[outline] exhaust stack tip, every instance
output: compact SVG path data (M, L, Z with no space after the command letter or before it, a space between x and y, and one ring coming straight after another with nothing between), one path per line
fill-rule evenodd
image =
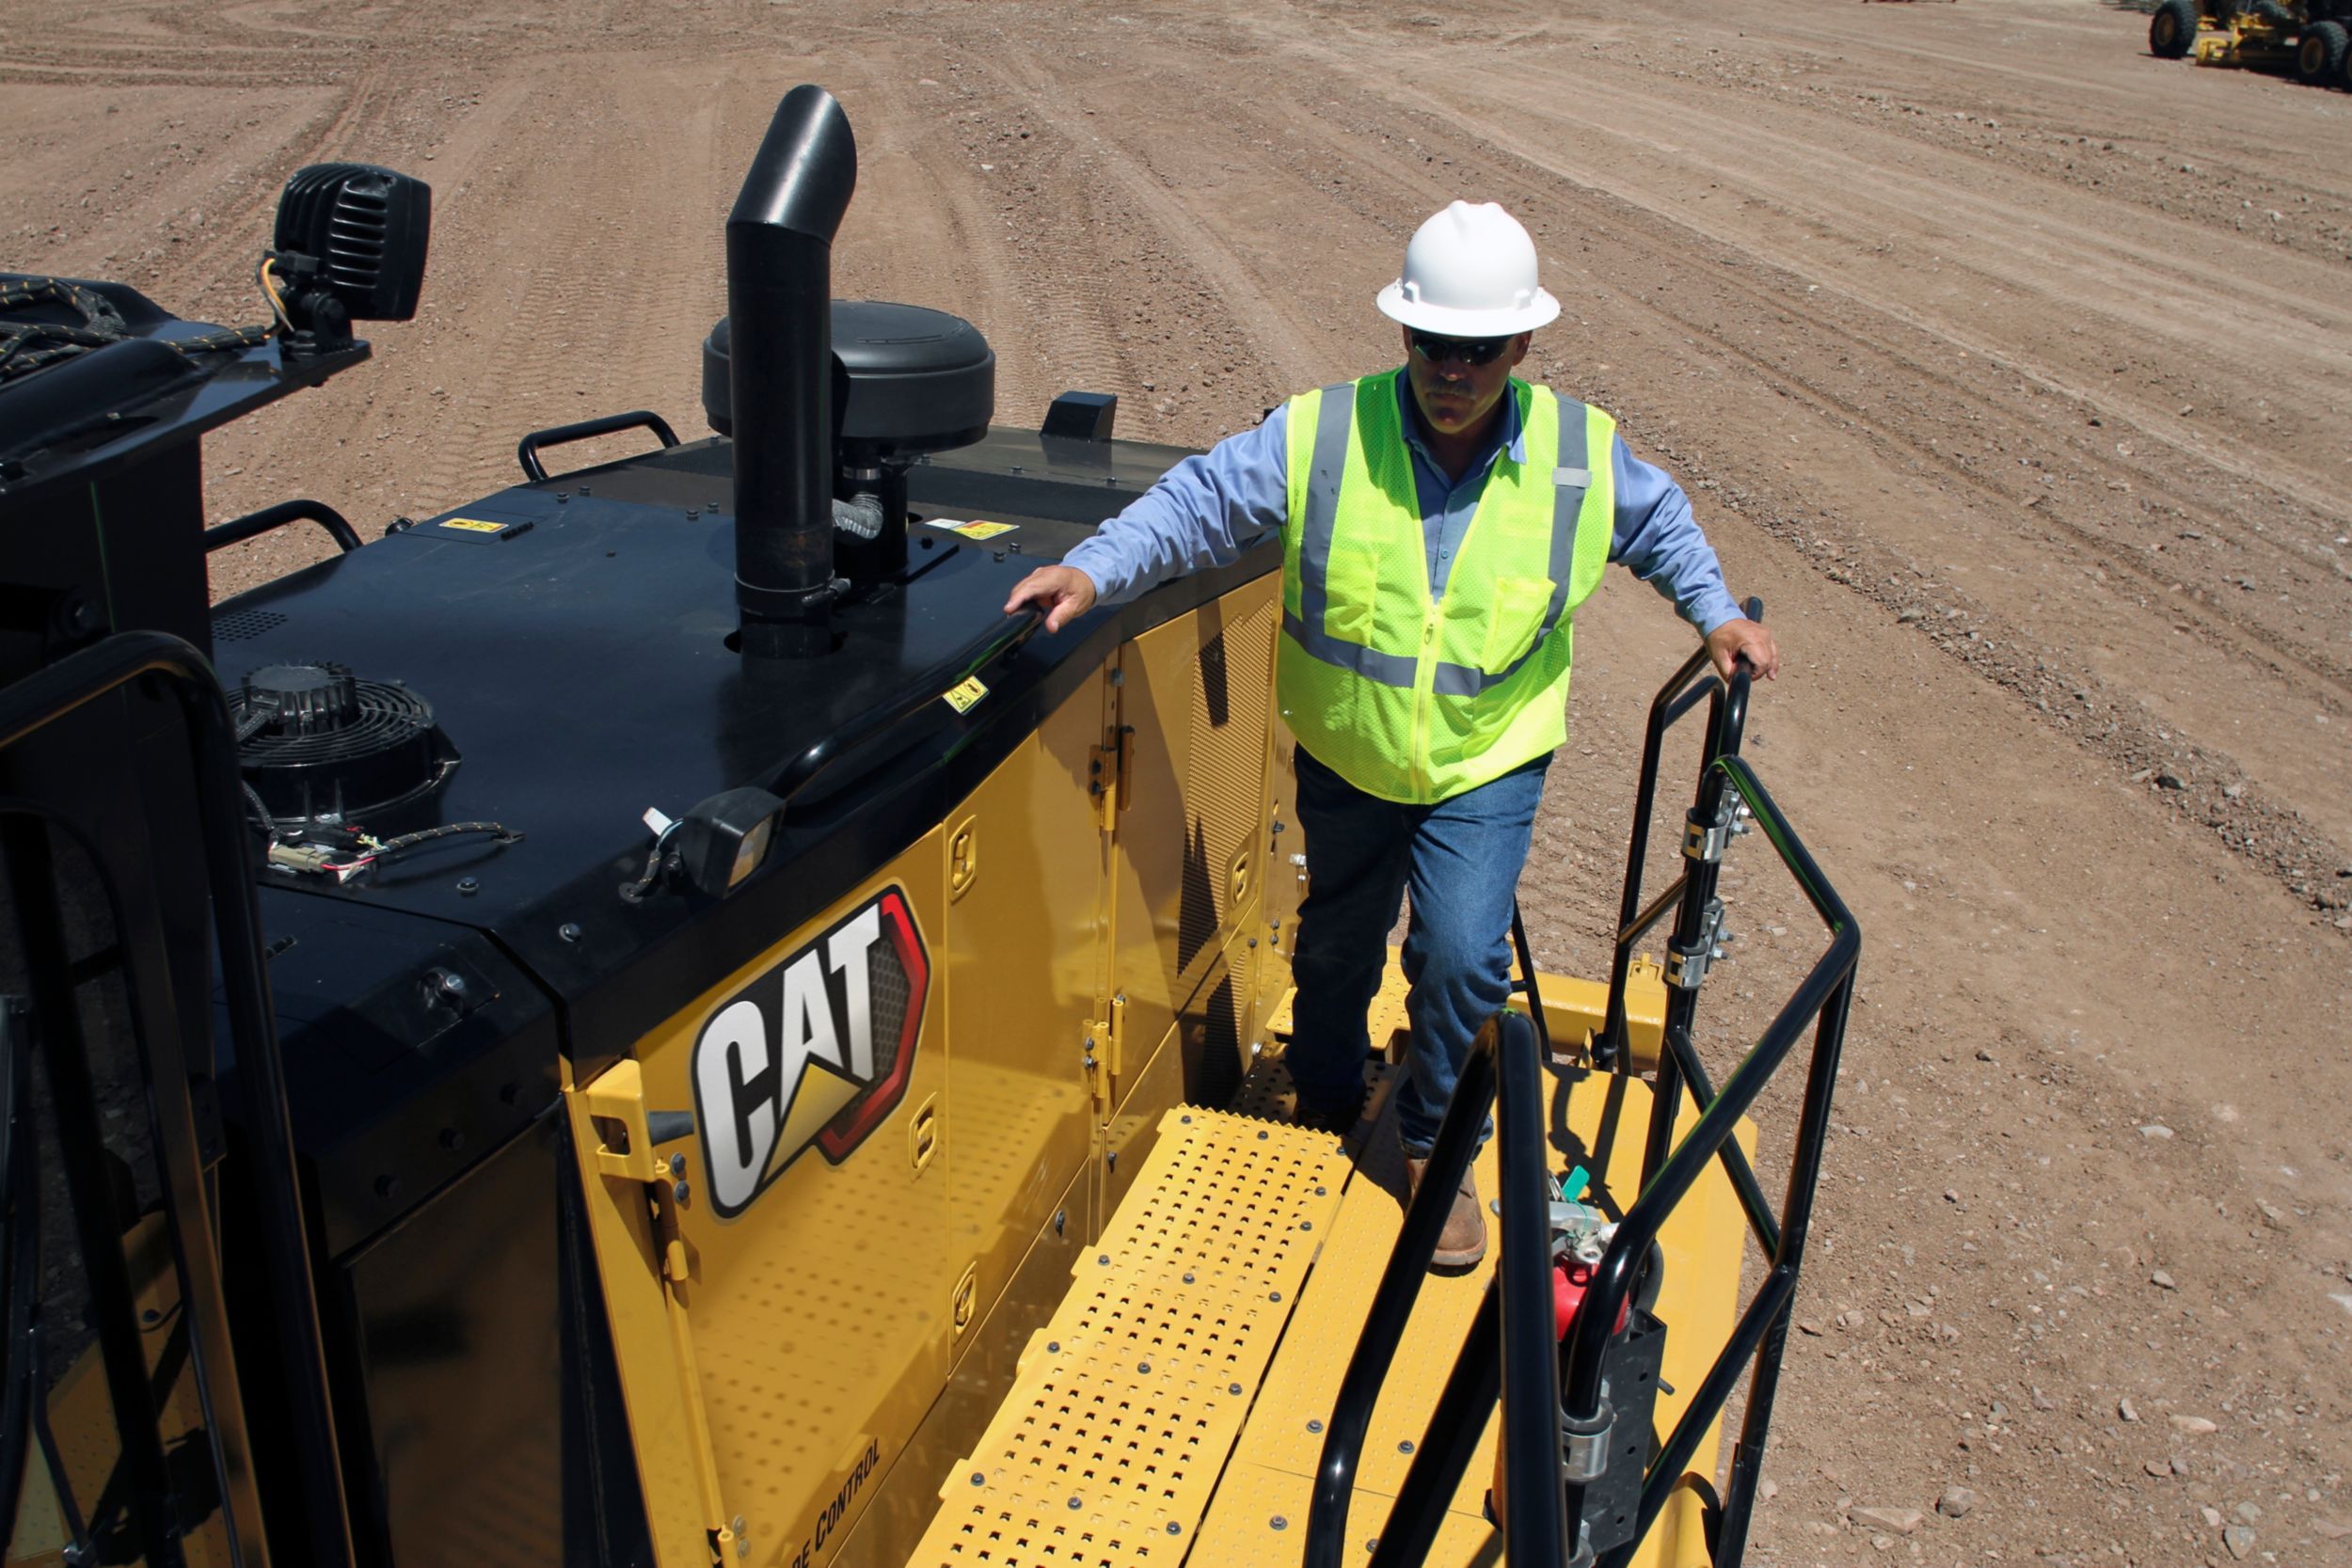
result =
M831 651L830 610L836 590L833 574L833 479L840 388L831 343L831 245L856 186L856 149L847 116L832 94L815 85L802 85L782 98L726 224L737 565L736 589L744 654L755 657L818 657Z

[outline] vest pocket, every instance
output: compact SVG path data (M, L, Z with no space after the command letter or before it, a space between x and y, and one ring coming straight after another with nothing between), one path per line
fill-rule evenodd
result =
M1550 578L1504 576L1496 580L1482 667L1490 673L1501 673L1533 647L1555 587Z
M1380 575L1378 551L1335 543L1329 556L1324 631L1337 639L1367 647L1373 644Z

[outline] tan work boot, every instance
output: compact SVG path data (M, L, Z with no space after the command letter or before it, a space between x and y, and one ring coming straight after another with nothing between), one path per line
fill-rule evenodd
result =
M1466 1270L1480 1261L1486 1248L1486 1234L1483 1211L1471 1171L1467 1167L1440 1234L1431 1263L1433 1270ZM1417 1192L1428 1161L1406 1156L1405 1161L1408 1179L1408 1206Z

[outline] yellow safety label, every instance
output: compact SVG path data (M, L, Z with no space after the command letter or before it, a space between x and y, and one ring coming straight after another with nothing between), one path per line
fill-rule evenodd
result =
M945 693L944 700L960 714L967 713L988 694L988 688L977 677L970 677Z
M960 520L944 518L935 518L929 521L929 526L945 530L976 541L983 541L1018 531L1018 526L987 519Z
M480 533L499 533L504 531L511 524L468 518L451 518L440 521L438 527Z

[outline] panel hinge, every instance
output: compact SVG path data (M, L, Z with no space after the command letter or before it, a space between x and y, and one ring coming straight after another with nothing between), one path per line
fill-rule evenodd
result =
M1116 816L1127 804L1126 778L1135 730L1133 725L1115 724L1106 735L1104 743L1089 749L1089 792L1096 803L1099 824L1105 832L1115 825Z
M1127 999L1122 991L1113 996L1104 1018L1088 1020L1084 1026L1084 1064L1089 1086L1099 1106L1108 1102L1112 1085L1123 1072L1121 1045Z

